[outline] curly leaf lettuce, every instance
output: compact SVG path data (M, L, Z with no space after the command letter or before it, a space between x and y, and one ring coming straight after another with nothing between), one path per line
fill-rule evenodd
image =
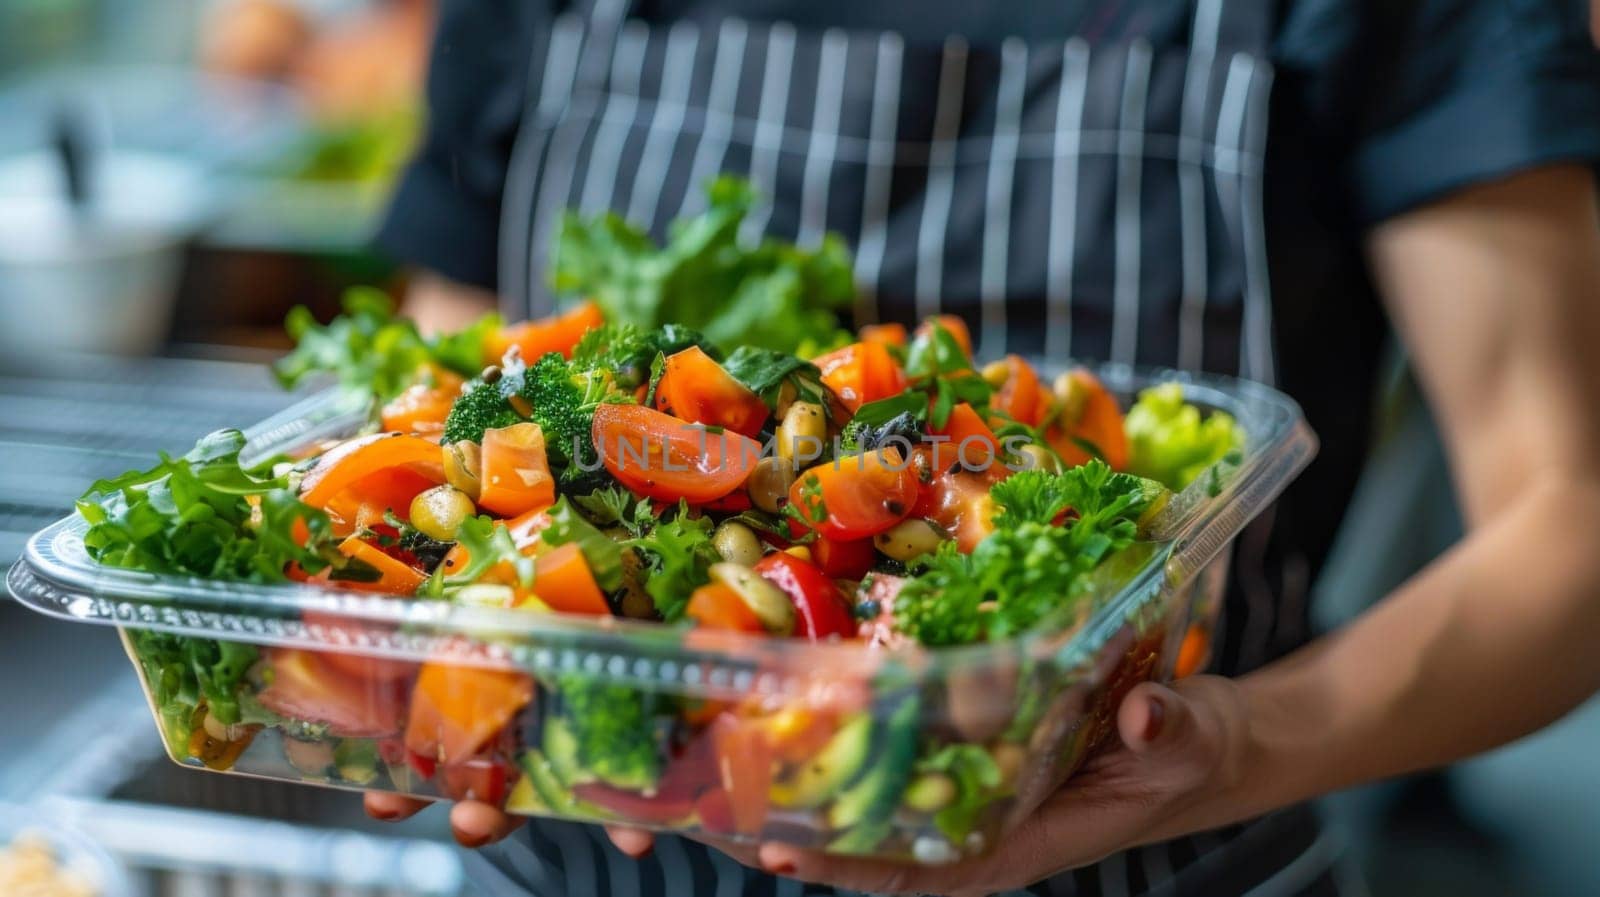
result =
M1218 410L1205 417L1197 407L1184 401L1182 387L1175 383L1167 383L1143 391L1124 419L1130 450L1129 468L1133 473L1156 480L1175 490L1185 488L1213 465L1244 446L1245 433L1230 415Z

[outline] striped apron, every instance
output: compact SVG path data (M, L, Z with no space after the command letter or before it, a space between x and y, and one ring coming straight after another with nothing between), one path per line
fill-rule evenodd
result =
M931 46L910 44L894 33L804 29L732 19L653 26L628 17L628 0L591 0L557 19L532 50L528 96L503 197L499 288L509 316L546 314L554 305L544 275L562 210L616 211L662 238L670 221L703 208L703 184L721 171L747 175L766 198L746 221L748 238L769 234L813 246L830 230L844 236L855 249L859 324L954 313L966 320L984 357L1010 352L1208 370L1273 381L1272 328L1261 195L1270 68L1263 58L1273 24L1262 0L1202 0L1168 5L1181 11L1187 39L1166 50L1138 37L1099 42L1089 35L975 46L956 38ZM1056 895L1277 895L1338 892L1335 850L1309 810L1296 807L1251 823L1123 853L1032 887L1032 893ZM492 895L797 895L822 891L744 868L716 851L667 836L643 862L615 851L598 828L537 819L506 843L468 858L482 892ZM1224 674L1257 667L1277 648L1304 640L1303 607L1284 614L1259 577L1235 570L1245 587L1228 604L1217 651ZM1240 568L1265 544L1268 522L1241 539Z

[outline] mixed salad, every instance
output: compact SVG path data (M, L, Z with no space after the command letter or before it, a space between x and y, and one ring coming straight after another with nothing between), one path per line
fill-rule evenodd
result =
M370 427L302 455L246 463L239 431L213 432L187 454L94 486L79 504L88 551L102 565L262 583L301 582L380 595L677 627L684 639L753 638L857 643L891 671L927 649L995 641L1085 619L1099 573L1137 552L1143 525L1179 490L1242 448L1242 432L1224 413L1202 414L1173 383L1144 392L1127 412L1090 372L1076 369L1048 382L1022 357L975 363L966 326L954 316L840 332L835 310L848 298L848 266L836 248L742 247L735 240L748 189L727 180L713 188L711 208L659 248L615 218L567 222L557 254L560 282L590 298L551 318L508 325L491 316L460 333L425 338L377 292L353 292L342 317L324 326L297 312L288 325L300 344L278 367L287 384L321 371L378 397ZM896 685L890 673L824 701L711 700L643 689L585 671L536 677L515 669L244 644L129 631L173 756L226 770L252 745L275 744L289 766L308 779L486 800L513 811L750 835L778 829L841 852L881 852L896 837L925 858L971 847L1011 794L1051 693L1024 669L930 688ZM731 315L707 316L705 295L730 296Z

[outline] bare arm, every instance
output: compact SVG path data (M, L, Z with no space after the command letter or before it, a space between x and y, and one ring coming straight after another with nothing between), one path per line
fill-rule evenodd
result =
M402 311L414 320L424 332L448 332L463 329L480 316L495 309L497 303L494 294L488 291L456 282L431 272L423 271L414 276L407 290Z
M1441 764L1514 740L1555 720L1600 688L1600 654L1592 649L1600 630L1600 507L1600 224L1594 179L1586 168L1543 169L1477 189L1385 224L1373 234L1368 247L1392 313L1443 427L1470 531L1461 543L1357 622L1285 661L1242 680L1254 761L1266 765L1244 785L1244 804L1261 809L1371 779Z

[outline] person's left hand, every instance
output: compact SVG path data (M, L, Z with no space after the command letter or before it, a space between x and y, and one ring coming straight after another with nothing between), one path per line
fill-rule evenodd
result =
M1121 743L1110 744L987 856L940 866L834 856L778 843L752 845L701 839L746 864L777 875L869 893L984 895L1029 885L1063 871L1089 864L1121 850L1227 824L1261 811L1241 802L1235 795L1245 774L1248 731L1243 699L1235 682L1210 675L1183 680L1170 688L1146 683L1133 689L1120 707L1116 721ZM651 842L648 832L607 828L617 848L635 857L648 852Z

